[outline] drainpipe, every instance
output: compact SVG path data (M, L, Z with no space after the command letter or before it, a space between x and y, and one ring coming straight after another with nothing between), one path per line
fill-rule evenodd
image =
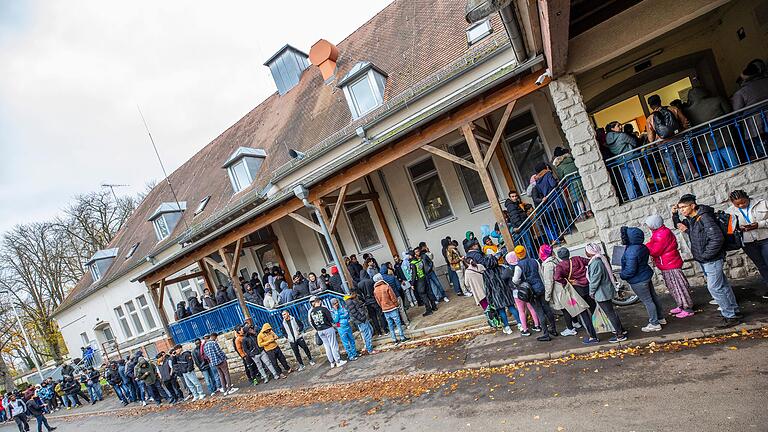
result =
M465 9L466 13L465 18L471 24L487 18L492 14L498 12L511 43L516 59L521 62L527 59L528 55L519 25L516 16L512 0L499 1L487 0L468 0Z
M346 294L350 294L350 289L344 273L340 264L342 261L340 260L336 250L333 246L332 238L320 209L310 203L308 199L309 195L309 190L302 184L298 184L293 190L295 196L301 200L305 207L315 212L318 221L332 256L333 262L339 271L339 275L341 279L342 286Z

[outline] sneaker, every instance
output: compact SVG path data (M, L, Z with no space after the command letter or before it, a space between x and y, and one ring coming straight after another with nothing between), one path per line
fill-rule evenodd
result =
M268 377L264 377L263 382L263 384L267 384L269 382L269 378ZM333 363L332 366L333 368Z
M147 406L147 402L146 401L142 401L142 406L145 407ZM69 409L68 407L67 409Z
M577 331L574 329L564 329L560 334L560 336L564 336L565 337L569 336L573 336L577 335Z
M330 363L330 368L335 368L336 366L337 365L333 362Z
M735 318L723 318L721 324L720 324L715 327L719 329L724 329L732 327L737 325L741 323L739 319L734 317Z
M278 380L285 377L281 374L279 375L275 375L274 378L276 380Z
M583 327L582 326L579 322L573 322L572 324L575 329L579 329Z
M310 359L309 364L312 366L316 365L316 364L312 359L311 361Z
M532 335L530 331L526 329L527 330L521 330L521 336L527 337Z
M709 301L709 304L712 305L718 305L717 301L713 299Z
M516 324L517 329L518 331L522 331L522 324L518 324L520 323Z
M355 361L360 357L358 356L354 356L352 357L348 357L348 361Z
M223 394L226 393L223 387L222 387L218 389L219 392Z
M693 316L695 314L692 312L690 312L682 310L682 311L674 316L677 318L685 318Z
M450 300L446 297L444 297L443 300L444 302L448 303L449 301Z
M230 395L239 391L239 388L235 387L231 387L227 393L229 395Z
M535 339L538 341L544 342L542 341L550 341L553 339L548 335L543 335L538 337Z
M370 355L378 354L377 353L377 351L373 350L372 350L367 353Z
M73 408L69 407L66 407L66 410L70 410ZM146 403L144 403L144 406L146 406Z
M431 311L427 311L429 312L425 312L424 314L421 315L424 317L432 315L434 313Z
M298 370L298 372L300 372L304 370L305 368L305 366L303 365L299 365Z
M541 330L542 330L540 326L532 326L531 329L536 332L541 332Z
M659 324L653 324L649 323L648 325L642 328L641 327L641 331L646 332L652 332L661 331L662 329L661 325Z
M674 308L669 311L669 315L676 315L683 311L682 310L682 309L678 307Z
M622 342L627 340L627 337L623 335L616 335L609 339L609 343L617 343Z
M765 294L761 296L763 299L768 299L768 294Z
M187 395L184 399L184 401L187 401L194 398L194 396L190 394L191 395Z
M599 339L597 338L584 337L582 340L582 343L586 345L593 344L595 344L599 342Z
M406 337L404 337L401 342L405 342L410 341L410 338Z
M337 364L337 367L340 367L346 364L348 362L344 360L340 360Z
M506 334L512 334L512 330L511 329L509 326L505 326L503 329L503 333Z
M667 323L666 319L664 318L662 318L658 320L660 325L666 325Z

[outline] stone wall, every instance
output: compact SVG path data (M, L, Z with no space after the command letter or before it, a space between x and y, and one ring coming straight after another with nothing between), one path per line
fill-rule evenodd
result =
M672 227L671 206L676 203L681 195L688 193L696 195L700 203L710 205L718 209L728 208L728 193L734 189L742 189L757 197L765 197L768 190L768 161L764 160L756 163L689 183L673 189L638 199L629 203L620 204L613 186L609 179L609 173L601 157L594 131L573 75L566 75L549 84L555 107L582 179L586 194L592 206L597 230L583 233L587 241L603 242L610 251L614 245L620 244L620 227L625 226L643 227L647 239L651 233L643 224L647 217L656 213L662 216L666 225ZM742 279L756 274L756 269L741 251L729 252L726 262L726 274L733 279ZM704 284L703 277L698 266L694 266L686 237L675 229L682 255L685 260L684 271L693 285Z

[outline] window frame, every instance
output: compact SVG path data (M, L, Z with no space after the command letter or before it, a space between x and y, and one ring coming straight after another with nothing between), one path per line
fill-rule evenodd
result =
M135 298L136 303L141 314L144 318L145 323L147 327L147 331L153 330L157 328L157 322L150 306L149 307L149 302L143 293ZM141 298L144 302L144 305L142 305Z
M375 72L373 68L370 68L367 72L355 80L344 85L343 90L350 106L355 110L352 113L353 118L357 119L375 110L383 104L383 93L379 93L378 85L376 87L376 78L374 74ZM369 109L363 112L361 111L355 94L352 90L352 87L364 80L368 81L368 87L377 103Z
M95 282L100 280L102 276L100 271L95 261L88 266L93 280Z
M502 137L502 143L505 148L502 152L513 175L516 184L528 186L530 179L524 179L514 159L510 142L515 140L528 133L535 131L538 135L545 153L547 161L551 161L553 157L551 148L546 138L542 132L542 129L535 105L531 104L524 107L518 112L513 113L508 122L508 126L513 120L529 112L533 120L533 124L524 129L511 133L507 133L506 127ZM524 188L520 192L521 196L526 196Z
M405 165L406 175L418 206L424 223L427 229L442 225L456 219L457 217L452 203L437 165L434 158L430 155L426 155L411 162ZM426 214L423 204L420 199L418 191L416 187L416 182L422 181L433 175L437 175L439 181L445 195L447 204L451 214L443 218L430 222ZM422 174L419 178L414 178L411 174L410 168L426 160L431 159L434 166L434 173Z
M470 212L474 212L486 209L490 207L490 200L483 189L483 193L486 198L485 203L476 204L472 202L472 198L464 175L464 169L470 169L454 163L453 162L454 168L468 207ZM473 162L472 157L470 152L468 158L460 156L455 152L455 148L463 144L469 146L465 139L460 139L446 145L446 150L455 156L463 158L469 162Z
M165 218L166 213L162 213L155 218L152 222L154 227L156 236L158 240L158 242L163 240L169 237L171 233L166 219ZM161 231L160 224L157 222L162 219L166 232L167 233L163 235Z
M244 157L242 157L227 167L228 172L233 189L235 193L239 193L252 184L254 179L252 178ZM245 175L247 176L248 182L247 184L241 184L240 180L236 174L235 167L242 164L245 170Z
M488 36L493 33L493 27L490 22L490 18L486 18L473 24L466 28L467 44L471 46L479 42L484 39ZM474 37L469 36L471 32L480 27L481 26L486 26L486 28L483 32L478 35Z
M123 310L122 304L112 308L121 329L127 341L135 337L132 329L128 320L128 317Z
M211 198L211 195L208 195L200 200L198 206L192 216L196 216L202 213L205 209Z
M142 335L146 333L146 330L139 314L138 309L132 299L122 304L126 307L127 316L129 316L132 323L136 331L137 335ZM130 310L132 306L133 310Z
M368 201L362 201L364 202L352 203L346 203L342 204L344 207L344 213L347 225L359 252L366 252L380 248L382 245L381 239L378 232L378 228L379 228L374 220L368 205ZM358 211L364 207L368 213L375 235L376 233L377 243L364 247L360 243L358 234L355 230L349 213ZM351 208L347 208L347 204L351 206Z

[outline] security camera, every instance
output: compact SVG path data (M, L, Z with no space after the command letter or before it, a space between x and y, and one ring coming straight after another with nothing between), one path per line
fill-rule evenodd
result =
M546 79L546 78L550 78L552 77L551 73L549 69L548 69L536 79L535 84L538 86L542 85Z
M291 158L295 159L300 160L306 157L306 154L302 152L298 151L294 149L289 149L288 153Z

